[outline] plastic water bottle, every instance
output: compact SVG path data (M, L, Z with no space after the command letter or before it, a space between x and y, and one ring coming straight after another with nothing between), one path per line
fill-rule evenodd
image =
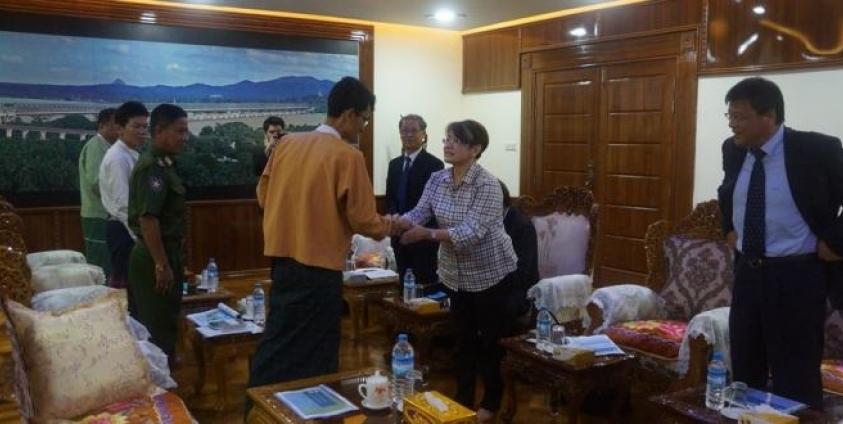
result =
M218 290L219 280L219 270L214 258L210 257L207 268L208 280L207 282L208 292L213 293Z
M403 398L408 384L407 373L414 368L414 350L408 341L407 334L402 333L398 335L397 341L392 350L392 391L393 403L397 405L401 409L403 405Z
M548 310L543 308L539 312L537 316L536 327L536 338L537 342L536 345L538 349L550 343L551 328L553 321L551 314Z
M408 303L416 297L416 280L411 268L407 268L404 278L403 283L403 298L405 303Z
M708 368L706 394L706 404L707 408L718 410L722 409L724 405L724 400L723 393L727 383L727 370L721 352L715 352Z
M263 326L265 322L265 295L260 282L257 282L255 285L252 296L253 300L253 320L255 324L259 326Z

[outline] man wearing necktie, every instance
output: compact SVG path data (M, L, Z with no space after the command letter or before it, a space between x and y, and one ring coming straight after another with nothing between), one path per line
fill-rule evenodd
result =
M735 274L730 315L730 343L733 379L819 408L822 403L821 366L827 293L835 307L843 306L836 294L843 290L840 256L843 252L843 221L838 214L843 201L843 150L839 139L818 133L797 131L784 126L784 101L780 89L771 81L756 77L742 80L730 89L725 98L728 108L727 119L734 134L722 146L724 179L718 191L724 233L736 253Z
M444 168L443 162L423 149L427 139L425 120L420 115L411 114L400 117L399 128L402 145L402 155L390 161L388 170L386 198L389 214L404 214L415 207L431 174ZM396 237L392 242L400 276L402 280L407 267L412 269L418 283L426 284L438 282L437 271L438 242L421 242L409 245L401 245ZM438 228L434 220L426 226L432 228Z

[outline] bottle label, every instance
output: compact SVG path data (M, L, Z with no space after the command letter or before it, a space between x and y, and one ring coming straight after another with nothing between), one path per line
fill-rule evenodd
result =
M414 361L412 355L404 358L394 358L392 362L392 369L394 377L403 377L409 370L413 369Z

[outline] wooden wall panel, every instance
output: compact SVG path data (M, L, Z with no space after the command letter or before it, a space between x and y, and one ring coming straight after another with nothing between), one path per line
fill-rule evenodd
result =
M813 0L809 1L773 0L738 2L731 0L706 0L705 32L703 36L704 48L700 50L701 73L715 74L719 73L752 72L762 70L826 66L843 64L843 3L839 0Z
M602 36L607 37L660 30L665 28L691 26L700 23L702 19L702 11L701 2L694 0L658 0L644 3L606 9L599 11Z
M509 28L502 30L463 36L463 93L490 91L518 89L520 79L519 48L520 28Z
M525 25L522 30L521 50L528 50L549 45L586 41L595 39L598 35L598 16L596 12L591 12L566 16L550 20Z
M601 205L601 211L603 220L598 224L605 228L606 233L627 237L639 237L643 234L645 234L649 224L660 219L660 214L658 210L653 208L640 208L620 207L612 205Z
M254 199L207 201L188 202L188 215L186 241L186 266L192 270L200 269L205 266L209 257L214 256L224 274L240 273L269 267L269 260L263 256L262 216ZM18 208L17 212L25 222L24 237L29 252L58 249L68 249L85 252L78 207L57 207L55 208ZM385 213L386 209L384 196L376 196L376 202L379 213Z

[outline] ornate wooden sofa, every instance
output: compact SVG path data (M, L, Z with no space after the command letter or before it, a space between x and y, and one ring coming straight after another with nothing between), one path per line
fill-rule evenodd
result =
M77 325L94 331L86 333L88 337L120 346L134 354L130 359L143 358L126 323L125 308L121 313L119 295L99 303L112 302L116 327L121 327L129 337L121 340L112 333L102 334L95 331L99 327L95 324L87 327L79 316L70 316L71 312L40 312L29 309L33 293L25 245L22 236L22 222L8 203L0 199L0 307L0 322L7 330L0 333L0 370L3 384L0 384L0 421L14 420L18 421L43 420L49 415L42 415L44 403L38 404L33 401L45 399L44 390L61 395L64 387L78 395L79 387L85 387L94 376L82 374L77 381L64 380L54 382L43 378L47 374L35 364L43 364L44 352L53 352L39 344L38 352L25 350L34 339L45 340L42 336L33 335L33 327L51 325L38 317L66 318L65 328ZM175 423L195 423L183 402L177 395L154 387L150 384L148 393L102 405L67 418L79 422ZM65 369L75 367L74 357L81 365L90 351L83 349L51 362L64 364ZM85 332L54 333L50 338L68 338ZM76 344L102 345L76 336ZM93 314L95 302L77 309L89 308L89 317ZM114 387L110 389L119 396L126 387ZM16 319L25 315L27 319L35 317L35 322ZM62 402L51 402L54 411ZM97 402L95 396L91 395L85 400ZM33 381L28 380L34 373L40 377ZM88 319L88 324L97 320Z
M648 269L647 286L628 284L605 287L594 291L587 307L590 321L589 331L606 334L623 348L638 352L640 356L638 380L644 393L651 393L699 384L705 379L705 364L710 351L709 342L722 346L724 333L715 334L714 328L728 327L728 309L723 307L730 305L733 276L733 252L726 243L720 228L719 208L715 200L700 203L687 218L675 223L662 220L651 224L645 236Z

